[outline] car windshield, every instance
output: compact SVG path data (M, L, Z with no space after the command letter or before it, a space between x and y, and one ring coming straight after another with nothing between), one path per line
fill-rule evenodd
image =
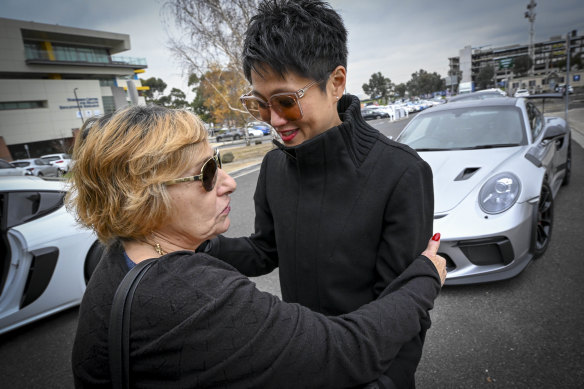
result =
M12 164L13 165L17 167L26 167L30 165L30 162L22 161L13 161Z
M419 151L429 151L509 147L525 144L526 140L520 109L514 107L472 107L435 111L415 117L399 136L398 141L407 145Z
M51 156L49 157L42 157L41 159L48 162L55 161L61 158L58 156Z

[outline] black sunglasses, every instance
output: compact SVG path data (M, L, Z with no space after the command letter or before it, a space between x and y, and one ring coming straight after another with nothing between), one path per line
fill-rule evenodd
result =
M193 176L175 179L168 181L164 182L165 185L172 185L184 182L197 181L201 181L204 189L208 192L213 190L217 180L217 172L218 168L222 168L219 150L215 149L213 156L208 159L203 165L200 174Z

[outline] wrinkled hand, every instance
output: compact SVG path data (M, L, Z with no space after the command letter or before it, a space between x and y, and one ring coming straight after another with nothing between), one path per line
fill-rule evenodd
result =
M422 254L428 258L434 265L440 277L441 282L441 286L444 285L445 279L447 274L446 267L446 261L444 258L437 254L440 243L440 234L435 234L433 238L429 242L426 249Z

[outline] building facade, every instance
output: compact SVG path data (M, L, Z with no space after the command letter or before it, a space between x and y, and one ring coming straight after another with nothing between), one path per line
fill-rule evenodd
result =
M454 76L461 80L476 82L479 73L483 67L492 66L495 71L493 82L498 87L506 88L509 93L513 93L517 89L522 88L529 89L531 93L554 91L556 85L568 83L566 69L568 57L567 52L570 51L570 62L569 83L575 87L584 86L584 82L581 78L584 57L584 35L578 35L576 29L563 37L552 37L546 41L534 43L533 70L520 74L515 74L513 70L515 61L521 57L527 56L529 52L529 45L514 45L496 48L481 47L477 48L466 47L460 51L460 57L449 57L449 76Z
M85 120L92 116L111 112L129 104L145 104L144 98L139 94L147 87L142 87L137 76L147 68L146 59L114 56L130 49L130 35L0 18L0 100L0 158L11 160L20 158L37 157L44 154L70 152L75 135Z

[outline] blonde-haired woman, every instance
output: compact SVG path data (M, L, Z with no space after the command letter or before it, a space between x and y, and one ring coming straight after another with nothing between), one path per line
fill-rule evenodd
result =
M195 250L204 241L226 231L229 226L230 196L236 188L236 182L221 169L219 157L211 148L201 121L190 112L154 106L135 106L86 122L76 142L71 190L67 204L75 210L81 223L93 229L107 248L89 283L81 307L72 360L76 387L112 387L108 349L108 329L114 294L125 275L137 264L152 258L158 258L138 283L131 308L130 339L130 383L136 387L327 387L336 388L356 386L373 380L384 371L401 346L420 331L420 321L426 319L444 279L445 263L437 254L438 242L430 242L428 248L380 298L352 313L334 318L315 313L296 304L283 303L277 297L258 291L253 283L224 262ZM393 319L397 309L408 322Z

